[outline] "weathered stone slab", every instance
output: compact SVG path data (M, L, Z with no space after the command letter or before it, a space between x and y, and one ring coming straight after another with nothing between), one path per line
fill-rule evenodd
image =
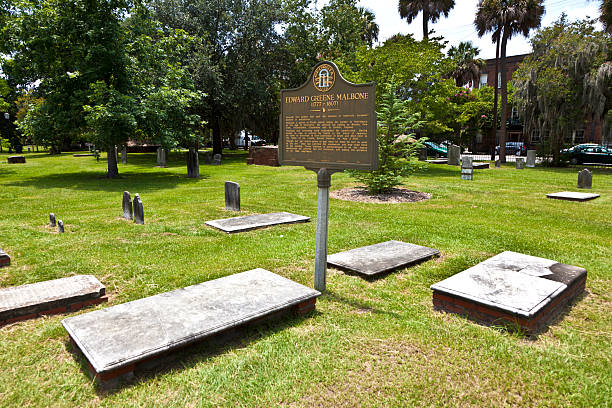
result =
M278 212L276 213L260 214L248 216L237 217L208 221L205 223L208 225L228 233L234 233L281 224L286 224L308 222L311 218L286 212Z
M473 169L488 169L490 168L490 164L485 162L476 162L478 163L473 163Z
M446 159L430 159L425 161L429 162L427 163L438 164L447 164L448 160Z
M70 312L92 304L96 304L106 301L105 288L93 275L77 275L69 277L19 286L0 289L0 326L17 321L33 318L46 314L53 314Z
M55 213L50 213L49 216L50 223L50 227L55 227L56 225L56 218L54 214Z
M9 156L7 159L8 164L19 164L26 163L26 161L25 156Z
M547 194L547 198L571 201L586 201L594 199L601 196L598 194L564 191L562 192Z
M0 267L9 266L11 260L9 255L1 249L0 250Z
M449 165L453 165L458 166L460 165L461 151L461 150L460 146L455 145L451 145L448 149L448 160L447 164Z
M578 188L587 189L591 189L592 187L592 172L587 169L584 169L578 173L578 182L577 186Z
M138 193L136 193L134 197L133 203L133 207L134 223L140 224L144 224L144 215L143 204L141 199Z
M358 248L334 254L327 257L327 262L329 266L335 267L368 276L373 276L409 266L410 265L439 256L439 251L435 249L404 242L391 240L386 242L376 244Z
M473 158L471 157L466 156L462 158L461 169L461 179L464 180L473 180Z
M256 269L210 281L65 319L61 322L74 343L83 353L95 371L96 376L103 381L134 370L137 364L154 358L184 346L282 311L295 310L303 312L313 309L319 292L263 269ZM306 308L299 306L307 304Z
M521 158L517 157L515 163L516 169L524 169L525 167L525 162L524 158Z
M536 163L536 150L529 150L528 149L526 159L527 157L526 167L533 168L535 167Z
M123 213L122 217L126 219L133 219L133 206L130 193L128 191L124 191L123 195L122 206Z
M231 181L225 181L225 209L232 211L240 211L240 188L239 184Z
M93 153L90 153L86 154L73 154L73 157L93 157L96 155Z
M434 293L434 305L437 309L460 314L466 314L471 318L482 323L515 326L519 326L528 333L533 333L542 328L562 312L564 307L584 290L587 272L583 268L562 264L552 260L506 251L431 286Z

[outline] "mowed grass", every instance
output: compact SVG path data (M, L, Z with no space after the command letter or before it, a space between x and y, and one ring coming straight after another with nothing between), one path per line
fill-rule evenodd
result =
M93 274L106 285L110 303L66 315L45 317L0 328L0 405L4 407L145 407L149 406L200 407L214 406L285 407L337 406L344 407L392 406L477 407L491 406L560 407L612 407L612 172L595 169L592 191L603 196L593 201L581 203L545 199L547 193L576 189L577 169L476 169L473 182L459 180L459 168L432 164L427 170L405 180L406 188L433 193L430 201L401 204L370 204L330 200L329 253L393 239L438 248L442 257L370 281L328 269L328 292L318 300L316 311L304 317L291 316L250 328L228 343L208 342L180 354L161 369L138 376L135 382L112 391L100 391L87 375L86 362L74 352L60 323L63 318L259 267L312 287L317 192L315 173L296 167L246 166L244 152L227 152L222 166L200 166L200 180L187 179L183 154L171 153L168 168L155 168L155 154L129 154L128 165L119 165L121 180L105 180L105 159L27 153L27 164L6 165L6 154L0 156L0 245L13 259L10 267L0 269L0 288L79 274ZM587 292L550 329L535 338L528 338L433 310L429 286L507 249L587 268ZM240 183L243 214L288 211L312 217L312 222L228 235L204 225L206 220L239 215L224 210L224 182L228 180ZM142 226L120 219L123 190L141 194L147 223ZM50 211L65 223L66 234L58 234L47 226ZM334 174L331 190L355 185L346 174Z

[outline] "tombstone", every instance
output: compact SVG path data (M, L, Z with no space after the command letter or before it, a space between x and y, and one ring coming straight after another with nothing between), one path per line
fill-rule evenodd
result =
M50 213L49 216L50 223L50 227L55 227L56 225L56 219L54 213Z
M81 308L107 301L105 294L105 286L92 275L78 275L69 277L0 289L0 326L45 315L72 312Z
M495 161L495 168L499 168L501 167L501 163L500 159L499 159Z
M569 201L580 201L580 202L592 200L601 196L599 194L585 193L565 191L563 192L553 193L545 195L550 199L555 199Z
M188 178L199 178L199 158L198 151L191 147L187 153L187 162L188 174Z
M25 156L9 156L7 159L8 164L21 164L26 163L26 161Z
M205 224L218 229L227 233L235 233L282 224L304 223L310 221L309 217L299 215L285 212L279 212L277 213L260 214L207 221Z
M529 334L534 334L544 328L559 315L563 313L565 307L584 291L588 272L580 267L563 264L552 260L506 251L431 286L433 293L433 303L435 309L466 316L473 320L486 325L505 326L512 330L520 329Z
M126 145L123 145L121 151L121 160L122 164L127 164L127 149Z
M232 211L240 211L240 187L238 183L227 181L225 184L225 209Z
M203 154L204 159L204 163L208 165L210 165L212 161L212 154L210 151L208 151Z
M133 219L133 207L130 194L128 191L124 191L123 196L123 200L122 205L123 209L123 213L122 217L126 219Z
M535 167L536 161L536 150L528 150L527 153L527 158L526 167L533 168Z
M423 147L418 150L418 160L421 161L426 161L427 159L427 148L425 147Z
M591 189L592 187L592 172L587 169L581 170L583 171L578 172L578 183L577 187L583 189Z
M215 154L213 158L214 160L213 164L216 165L221 165L221 158L222 158L221 154Z
M461 179L464 180L473 180L473 158L471 157L465 156L462 158L461 171Z
M516 164L516 169L524 169L525 167L525 162L524 158L518 158L517 156L515 166Z
M64 225L62 220L59 220L57 223L58 229L58 233L62 233L66 232L64 230Z
M168 150L161 147L157 149L157 166L160 167L166 167L167 165Z
M448 149L448 165L452 165L459 166L460 164L461 149L459 146L455 145L451 145Z
M139 195L140 194L135 194L133 202L133 208L134 222L138 224L144 224L144 217L143 204Z

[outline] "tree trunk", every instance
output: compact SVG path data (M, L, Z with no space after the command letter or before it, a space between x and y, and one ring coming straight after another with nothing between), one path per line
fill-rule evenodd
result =
M497 123L498 116L497 112L498 108L498 86L499 88L498 80L499 64L500 44L500 40L499 35L496 42L496 56L495 65L494 88L494 97L493 118L493 122L491 150L491 161L495 161L495 147L497 143Z
M500 162L505 164L506 160L505 143L506 145L507 115L507 84L506 61L506 54L507 36L504 29L501 46L501 98L501 114L500 139L499 143L500 149Z
M194 148L190 148L187 154L187 162L188 178L199 178L199 161L198 150Z
M428 34L429 30L428 29L429 13L424 10L423 13L422 18L423 16L423 40L428 40Z
M107 163L108 169L107 178L118 178L119 176L118 168L117 163L116 151L114 146L112 146L107 149Z
M212 123L213 139L213 156L216 154L222 154L223 145L220 126L219 119L215 118Z

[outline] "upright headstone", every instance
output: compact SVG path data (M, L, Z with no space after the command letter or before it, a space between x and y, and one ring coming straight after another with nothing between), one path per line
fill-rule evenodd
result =
M460 158L461 150L459 146L455 145L451 145L448 149L448 165L452 165L459 166L460 164Z
M57 224L58 228L58 232L60 233L64 233L64 225L62 220L58 220Z
M221 158L222 158L221 154L215 154L213 159L214 159L213 165L221 165Z
M526 167L533 168L535 167L536 161L536 150L528 150L527 153L527 158Z
M157 149L157 163L158 167L166 167L167 165L168 150L161 147Z
M135 194L133 202L134 222L138 224L144 224L144 217L143 204L139 196L139 194Z
M239 184L231 181L225 181L225 206L226 210L235 211L240 211L240 188Z
M56 225L56 219L54 213L50 213L49 215L50 225L51 227L55 227Z
M191 178L199 178L199 160L198 151L194 148L190 148L187 153L187 157L188 177Z
M121 160L122 164L127 164L127 149L126 145L123 145L121 151Z
M123 196L123 200L122 204L123 210L123 215L122 217L126 219L133 219L133 207L130 194L128 191L124 191Z
M473 158L471 157L466 156L462 158L461 171L461 179L464 180L473 180Z
M592 172L587 169L584 169L578 173L578 183L577 187L583 189L591 189L592 187Z
M500 168L501 166L501 162L499 159L495 161L495 166L496 168Z
M516 158L516 169L524 169L525 167L525 162L524 158Z

